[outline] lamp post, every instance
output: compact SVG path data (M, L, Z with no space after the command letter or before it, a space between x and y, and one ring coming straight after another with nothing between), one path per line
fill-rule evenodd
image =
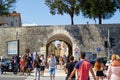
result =
M110 57L110 42L109 38L110 36L110 32L108 28L108 34L107 38L108 44L108 60Z

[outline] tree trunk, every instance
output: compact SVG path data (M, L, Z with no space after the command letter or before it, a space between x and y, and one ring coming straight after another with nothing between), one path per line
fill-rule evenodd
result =
M71 19L71 25L74 25L73 15L70 15Z
M102 24L102 18L100 14L99 17L99 24Z

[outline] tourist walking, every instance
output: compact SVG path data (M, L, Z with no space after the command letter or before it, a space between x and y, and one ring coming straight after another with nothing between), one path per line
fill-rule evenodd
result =
M89 80L89 71L90 71L94 79L95 80L96 80L96 78L92 69L92 67L90 63L91 62L86 61L85 58L85 52L81 52L81 57L80 61L78 61L75 65L74 69L70 75L68 80L72 80L73 75L76 73L77 73L77 78L76 76L77 79L75 80Z
M67 62L65 68L65 72L67 75L65 80L68 80L69 77L74 68L75 65L74 58L73 56L70 56L69 59L70 62ZM76 80L75 77L75 73L71 78L71 80Z
M94 69L96 72L96 79L99 80L99 78L102 80L103 80L104 76L105 76L103 72L104 70L104 65L101 61L101 58L98 58L95 63L94 65Z
M48 54L47 59L46 67L49 68L49 62L48 62L50 59L50 54L49 56Z
M20 59L20 63L19 61L20 67L20 72L22 72L21 76L22 75L24 75L24 71L25 61L24 55L22 55Z
M52 55L51 53L50 58L48 61L49 67L50 79L51 80L55 80L55 73L56 63L56 59L53 53Z
M36 80L36 79L39 80L40 80L40 72L41 64L42 60L40 58L38 54L37 53L34 61L35 74L35 78L34 80ZM37 76L38 73L38 78Z
M112 62L110 64L108 68L107 74L108 80L120 80L120 63L116 55L117 54L113 54L111 58L112 60Z
M63 69L63 57L61 56L60 55L59 60L60 69Z
M30 75L31 71L32 60L30 56L29 57L29 53L26 53L25 56L25 64L24 71L28 72L27 73L27 75Z
M32 69L32 65L33 63L30 51L30 49L26 49L25 53L26 52L25 56L24 54L25 62L24 71L26 71L28 76L29 75L30 75Z
M45 60L44 55L41 55L41 61L42 59L41 66L41 76L44 76L45 66L46 61Z

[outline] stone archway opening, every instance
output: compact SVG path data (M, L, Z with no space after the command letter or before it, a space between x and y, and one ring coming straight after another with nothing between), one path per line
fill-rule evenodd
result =
M73 55L72 50L72 46L73 46L71 41L70 38L63 34L58 34L54 35L50 38L48 39L46 47L46 59L49 54L53 54L57 57L66 55L68 57L72 55Z

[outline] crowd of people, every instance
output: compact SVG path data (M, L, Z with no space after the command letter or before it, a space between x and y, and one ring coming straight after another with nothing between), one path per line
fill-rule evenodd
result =
M21 75L25 75L24 74L26 71L27 75L30 75L32 69L33 70L34 68L35 72L34 71L35 75L35 79L33 80L40 80L40 76L44 76L44 72L46 67L49 69L50 79L51 80L55 80L55 75L57 67L58 63L59 64L61 69L63 70L64 68L64 70L67 75L65 79L66 80L90 80L90 76L89 73L90 71L92 75L94 80L104 80L104 78L107 78L109 80L120 80L120 59L118 55L114 54L111 56L111 60L112 60L107 70L107 73L104 73L105 69L106 70L105 66L102 62L100 58L97 58L96 62L95 63L93 69L91 63L89 61L85 60L86 53L85 52L81 52L80 55L80 59L79 61L75 61L74 56L70 56L69 58L64 55L65 56L60 56L59 58L55 58L57 57L53 54L48 55L47 59L46 60L44 55L38 55L36 52L34 59L33 57L30 53L26 53L26 54L21 56L20 58L16 56L13 56L12 59L12 63L14 67L14 73L16 74L18 70L17 70L18 68L21 73ZM18 67L19 64L19 69Z
M105 77L107 80L120 80L120 57L116 54L112 54L111 59L111 63L110 63L108 68L105 74L105 72L104 72L106 69L105 65L102 63L101 58L97 58L97 59L94 65L94 68L92 68L91 63L89 61L85 60L85 52L83 52L81 53L81 57L80 61L76 62L78 63L74 62L74 57L71 56L70 58L70 62L67 63L66 68L68 71L67 70L67 75L66 80L90 80L89 72L91 72L92 75L94 80L104 80Z

